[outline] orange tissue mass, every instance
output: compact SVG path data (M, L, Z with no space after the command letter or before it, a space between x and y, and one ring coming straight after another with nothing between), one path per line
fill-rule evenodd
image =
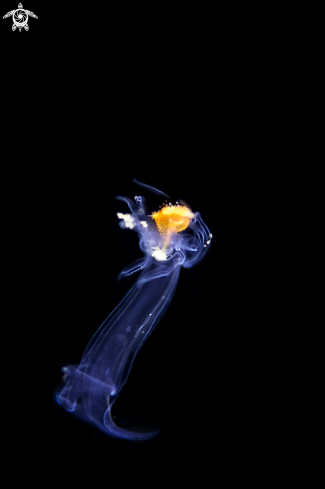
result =
M152 217L155 221L159 231L162 235L180 232L187 228L190 222L190 219L194 217L194 215L188 207L182 205L170 206L166 206L157 212L152 213Z

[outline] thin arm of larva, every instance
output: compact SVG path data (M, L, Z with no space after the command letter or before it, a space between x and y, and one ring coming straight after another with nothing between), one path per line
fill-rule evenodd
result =
M156 188L149 185L143 183L139 181L134 178L133 177L133 182L142 187L152 192L161 197L165 197L165 198L169 199L169 196L161 191L157 189Z

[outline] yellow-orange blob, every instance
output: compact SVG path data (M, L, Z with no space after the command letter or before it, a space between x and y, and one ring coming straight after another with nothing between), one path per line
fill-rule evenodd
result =
M163 207L160 211L152 213L152 217L155 221L159 231L163 235L169 235L173 233L177 233L187 228L190 222L190 219L194 217L194 215L190 209L185 206L181 205L174 206L169 206Z

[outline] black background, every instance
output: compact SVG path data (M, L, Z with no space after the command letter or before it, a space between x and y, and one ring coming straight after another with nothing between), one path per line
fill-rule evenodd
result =
M188 5L178 9L162 4L152 7L77 3L71 6L32 1L23 5L39 17L29 19L29 32L11 32L12 19L1 20L2 69L1 164L3 251L3 427L6 456L5 473L11 483L107 484L186 483L196 478L199 485L229 481L290 481L307 472L311 429L310 407L314 408L310 376L310 328L321 325L316 309L319 300L318 225L315 218L319 198L317 168L311 168L312 150L307 112L312 94L303 79L309 60L303 21L298 24L294 13L272 7L256 10L239 1L211 11ZM132 181L132 177L156 187L176 200L183 199L196 211L200 211L213 236L210 252L196 268L183 270L172 304L136 359L133 370L114 408L117 420L125 415L153 418L162 424L159 436L143 443L111 439L62 410L52 399L64 365L78 362L90 337L131 286L135 278L115 281L120 270L141 255L136 234L119 228L115 212L126 210L115 195L133 196L143 193ZM8 1L1 3L2 15L16 6Z

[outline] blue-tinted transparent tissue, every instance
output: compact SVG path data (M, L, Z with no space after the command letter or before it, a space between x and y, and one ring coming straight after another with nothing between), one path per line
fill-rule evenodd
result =
M111 413L112 406L128 377L135 356L166 310L175 292L181 267L189 268L198 263L204 256L208 249L212 236L199 213L193 213L186 203L166 204L157 212L147 215L144 197L135 197L135 202L126 197L117 197L128 205L130 214L117 213L121 227L135 230L139 235L140 247L144 254L143 258L136 261L122 271L119 277L128 276L136 272L141 272L135 284L119 304L101 325L90 341L83 355L79 365L69 365L63 368L63 384L58 389L56 396L58 403L67 410L110 435L120 438L135 440L147 439L157 434L157 430L145 430L135 431L117 426L113 420ZM166 195L149 186L136 182L146 188L166 197Z

